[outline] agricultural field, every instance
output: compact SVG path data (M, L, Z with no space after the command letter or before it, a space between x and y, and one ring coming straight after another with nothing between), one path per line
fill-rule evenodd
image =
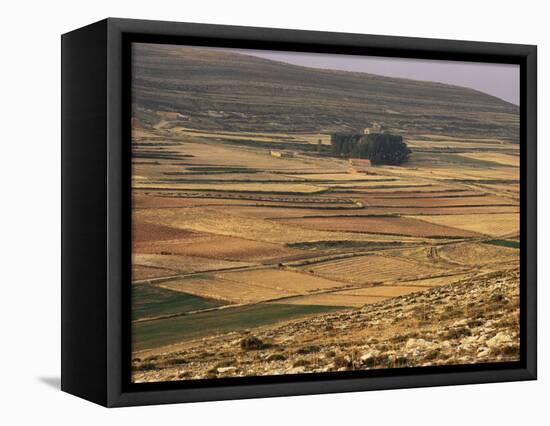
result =
M138 354L153 348L174 346L172 347L177 348L176 344L209 336L240 331L301 317L310 316L342 309L342 307L334 306L304 305L306 306L278 304L253 304L229 309L207 310L189 315L173 316L169 318L150 321L144 321L136 322L134 326L134 350Z
M519 155L513 155L500 153L482 152L475 153L461 153L462 156L479 160L491 162L508 166L513 167L519 167Z
M423 237L442 238L449 237L453 238L466 237L473 237L477 235L476 233L442 225L434 224L419 219L397 216L364 216L360 217L350 216L337 217L332 216L328 217L311 217L296 219L291 219L279 220L278 223L282 222L291 225L307 228L335 231L365 233L389 235L401 235L413 237Z
M504 236L515 235L519 233L519 215L514 213L492 214L473 214L449 215L440 215L432 217L421 216L421 220L440 225L447 226L468 231L495 237Z
M220 259L172 254L167 254L165 251L164 254L149 254L145 253L133 255L132 264L136 272L132 279L137 280L149 278L151 276L141 277L142 274L151 275L156 269L157 273L153 276L161 276L189 273L194 273L216 269L231 269L249 266L253 263L247 262L231 261Z
M425 262L419 262L404 256L391 256L385 253L377 254L368 253L370 254L347 256L343 258L334 260L329 260L301 267L312 274L331 279L339 277L349 283L358 284L366 284L373 285L420 277L427 277L440 274L446 270L434 262L430 262L427 256Z
M136 321L140 321L147 319L169 316L175 314L185 313L213 308L224 305L224 303L217 300L199 297L184 293L145 284L134 284L132 290L133 303L132 308L132 318Z
M315 344L331 353L349 346L349 358L361 336L371 338L383 349L420 323L423 330L436 336L437 315L450 331L454 327L437 305L426 307L429 301L441 301L452 311L454 290L473 299L469 287L485 297L493 289L507 293L506 300L516 301L517 269L519 265L519 108L478 92L452 86L325 70L317 71L241 55L187 48L183 56L174 48L142 45L137 51L132 128L132 312L133 377L136 381L181 380L246 375L247 368L255 374L310 371L309 367L289 366L291 356L276 353L276 346L307 358L312 365L320 361L304 349ZM383 123L389 131L401 135L412 152L409 161L400 165L361 165L332 153L331 134L361 129L375 121ZM352 321L357 338L345 331L341 346L330 322L346 331L342 318L362 317L388 325L383 329ZM512 327L517 309L511 304L492 308L507 315L506 327ZM266 346L249 350L244 342L252 336L263 336ZM432 322L414 317L421 309L435 311ZM242 80L230 67L244 67ZM441 365L454 358L449 357L429 361ZM365 365L352 358L345 366ZM318 336L308 343L307 330ZM216 353L227 359L221 368ZM401 314L413 321L400 324ZM504 330L516 340L515 329ZM288 85L279 75L292 76ZM180 361L194 353L194 361ZM292 341L302 346L291 351ZM267 80L256 83L259 74ZM497 327L488 322L487 331ZM467 321L488 321L469 317ZM462 344L451 337L452 345Z

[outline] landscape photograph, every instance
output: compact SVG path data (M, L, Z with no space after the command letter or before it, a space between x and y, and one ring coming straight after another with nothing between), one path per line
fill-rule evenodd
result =
M133 43L131 51L132 259L131 292L131 378L134 383L159 382L512 362L520 360L520 187L519 66L293 52L277 52L162 44Z

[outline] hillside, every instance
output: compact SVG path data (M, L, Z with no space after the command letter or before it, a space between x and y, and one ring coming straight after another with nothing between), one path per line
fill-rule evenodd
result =
M357 309L322 315L239 333L235 332L178 345L135 354L133 362L135 382L151 381L300 373L370 369L515 361L519 359L519 300L518 269L488 274L426 291L403 296Z
M202 130L312 132L326 133L345 130L358 130L377 120L405 135L428 133L495 138L517 142L519 127L518 107L486 94L474 90L443 84L385 77L368 74L307 68L236 53L200 48L145 44L136 44L133 48L133 104L134 114L144 126L157 124L158 120L157 111L175 112L180 114L173 124Z

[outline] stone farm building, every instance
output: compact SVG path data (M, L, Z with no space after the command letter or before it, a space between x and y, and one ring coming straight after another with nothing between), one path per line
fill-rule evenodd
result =
M381 124L376 122L375 122L369 127L364 128L363 133L363 134L367 135L373 133L381 133L383 129Z
M368 171L371 166L371 161L367 159L363 159L351 158L347 161L349 161L349 167L348 172L351 173L368 173Z

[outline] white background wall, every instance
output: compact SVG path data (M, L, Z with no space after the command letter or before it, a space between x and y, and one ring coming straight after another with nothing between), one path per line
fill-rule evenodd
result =
M60 344L60 34L108 16L316 30L539 44L539 158L550 159L547 119L550 113L546 79L550 74L548 16L541 1L386 1L317 1L279 0L270 2L233 0L141 1L5 1L1 3L0 92L0 173L3 196L1 204L0 273L0 422L7 425L30 422L94 425L122 424L143 425L214 423L277 425L339 424L344 423L383 425L404 424L410 425L519 424L542 424L548 420L549 375L546 360L548 353L549 292L545 287L549 278L548 255L549 227L545 219L539 220L539 381L533 382L237 401L107 410L58 391ZM550 171L542 166L539 175L539 218L549 214Z

